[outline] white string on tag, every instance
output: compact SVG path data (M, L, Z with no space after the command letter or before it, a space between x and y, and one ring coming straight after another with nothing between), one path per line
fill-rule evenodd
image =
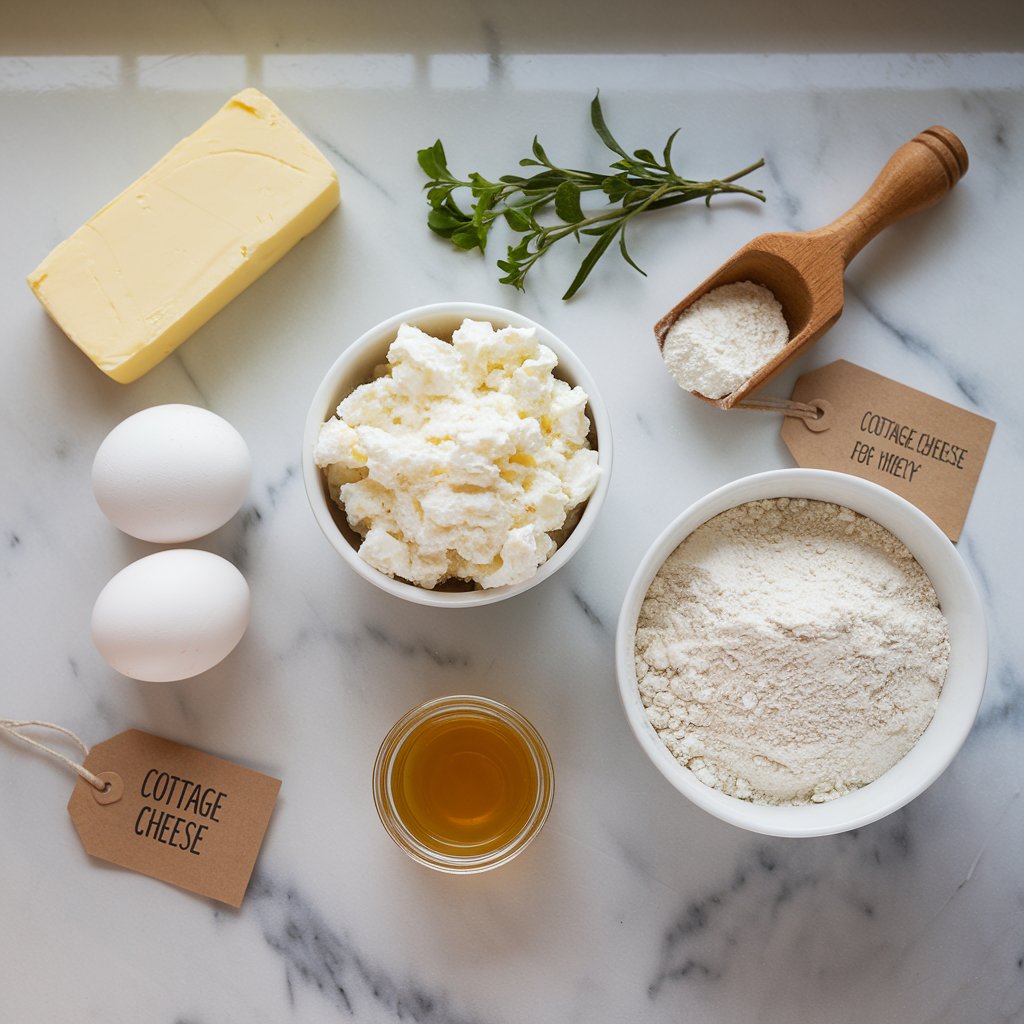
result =
M110 782L99 777L80 764L18 730L27 727L33 727L52 730L70 738L79 748L86 758L90 752L88 746L72 731L56 724L38 720L16 720L0 719L0 730L28 745L42 751L60 762L84 779L97 790L104 792L110 789Z
M809 403L800 402L769 396L745 399L735 404L734 408L756 411L780 413L785 416L801 419L807 428L816 433L827 430L832 423L832 407L827 401L816 399Z
M746 398L737 403L732 407L754 411L779 412L785 415L806 419L815 419L821 416L821 410L815 405L769 396L764 396L757 398Z

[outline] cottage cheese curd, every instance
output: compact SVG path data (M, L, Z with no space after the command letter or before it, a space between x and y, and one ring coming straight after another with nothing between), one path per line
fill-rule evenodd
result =
M466 320L447 343L405 323L400 327L379 378L354 390L338 407L336 416L322 426L314 452L317 466L325 471L331 496L343 509L351 527L363 537L359 556L380 571L430 589L451 577L473 582L486 589L529 579L558 546L552 535L571 524L571 515L591 494L600 475L597 452L588 446L587 393L553 376L557 356L537 340L535 328L493 328L490 323Z

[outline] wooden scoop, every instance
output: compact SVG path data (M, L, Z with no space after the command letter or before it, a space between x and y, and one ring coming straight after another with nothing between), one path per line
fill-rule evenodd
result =
M654 329L660 349L664 347L665 335L684 310L709 291L721 285L748 280L769 287L781 305L791 337L779 353L733 393L715 400L693 391L693 395L727 410L768 380L834 324L842 313L844 298L843 278L846 266L861 249L883 229L898 220L937 203L968 170L968 153L959 138L945 127L933 125L896 150L865 194L845 213L829 225L814 231L763 234L751 241L658 321Z

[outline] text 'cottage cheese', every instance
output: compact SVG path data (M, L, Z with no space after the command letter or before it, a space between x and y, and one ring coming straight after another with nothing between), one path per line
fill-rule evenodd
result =
M431 588L450 578L472 581L485 589L528 580L557 547L552 535L569 525L570 514L589 498L599 478L598 454L588 444L587 393L551 375L558 358L536 339L535 328L493 328L490 323L465 320L449 343L403 323L389 349L383 375L351 392L321 429L315 451L315 463L325 470L332 498L343 508L350 526L364 538L358 553L364 560L385 574Z

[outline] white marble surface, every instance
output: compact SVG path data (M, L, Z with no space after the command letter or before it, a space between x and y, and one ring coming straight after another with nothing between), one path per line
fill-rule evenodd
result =
M683 16L601 39L596 11L581 49L569 25L542 44L504 8L460 6L444 30L377 14L375 33L335 12L320 36L313 4L300 30L281 28L283 5L189 3L164 39L136 13L119 29L103 4L95 17L21 23L0 39L3 223L0 245L2 490L0 616L5 656L0 715L58 720L92 742L137 726L277 774L285 784L247 900L239 913L85 856L64 811L72 779L58 766L0 741L0 1019L13 1022L419 1021L440 1024L535 1022L992 1022L1024 1019L1024 809L1020 474L1024 445L1018 230L1024 221L1024 63L1018 54L896 55L880 36L862 54L786 53L785 38L759 47L742 28L688 36ZM944 204L880 236L850 268L846 313L834 330L773 388L781 394L799 372L843 355L999 422L960 548L983 590L992 636L988 690L979 721L953 767L907 809L852 835L797 841L766 840L717 822L672 791L642 755L623 720L612 671L612 631L626 583L643 551L668 520L695 498L739 475L791 464L770 416L718 412L679 392L660 364L649 326L702 276L758 231L817 227L848 206L898 144L934 122L959 132L972 156L969 174ZM586 360L610 407L616 438L616 473L596 532L573 562L546 584L504 605L448 613L396 602L348 572L316 530L298 476L298 443L307 403L326 366L363 329L405 307L452 297L509 305L546 323ZM262 86L337 164L344 195L342 210L154 372L125 388L98 374L42 313L22 278L54 244L245 83ZM110 575L151 548L118 534L94 507L88 469L99 441L121 417L155 403L206 405L235 423L251 445L256 469L242 515L198 545L228 556L250 579L253 622L238 651L206 676L177 685L144 685L117 676L92 648L87 625L93 599ZM657 146L680 124L679 163L696 175L723 175L764 155L767 201L683 207L638 229L632 249L648 278L607 256L576 302L559 301L577 253L540 264L524 296L498 286L492 260L454 254L427 232L414 149L442 136L454 168L505 171L537 132L552 152L578 162L602 155L586 126L587 101L599 86L611 124L629 146ZM529 715L552 747L558 784L555 812L536 844L506 869L466 879L431 873L404 857L377 824L368 781L376 746L398 714L424 699L459 690L503 698ZM1000 35L987 23L979 46Z

